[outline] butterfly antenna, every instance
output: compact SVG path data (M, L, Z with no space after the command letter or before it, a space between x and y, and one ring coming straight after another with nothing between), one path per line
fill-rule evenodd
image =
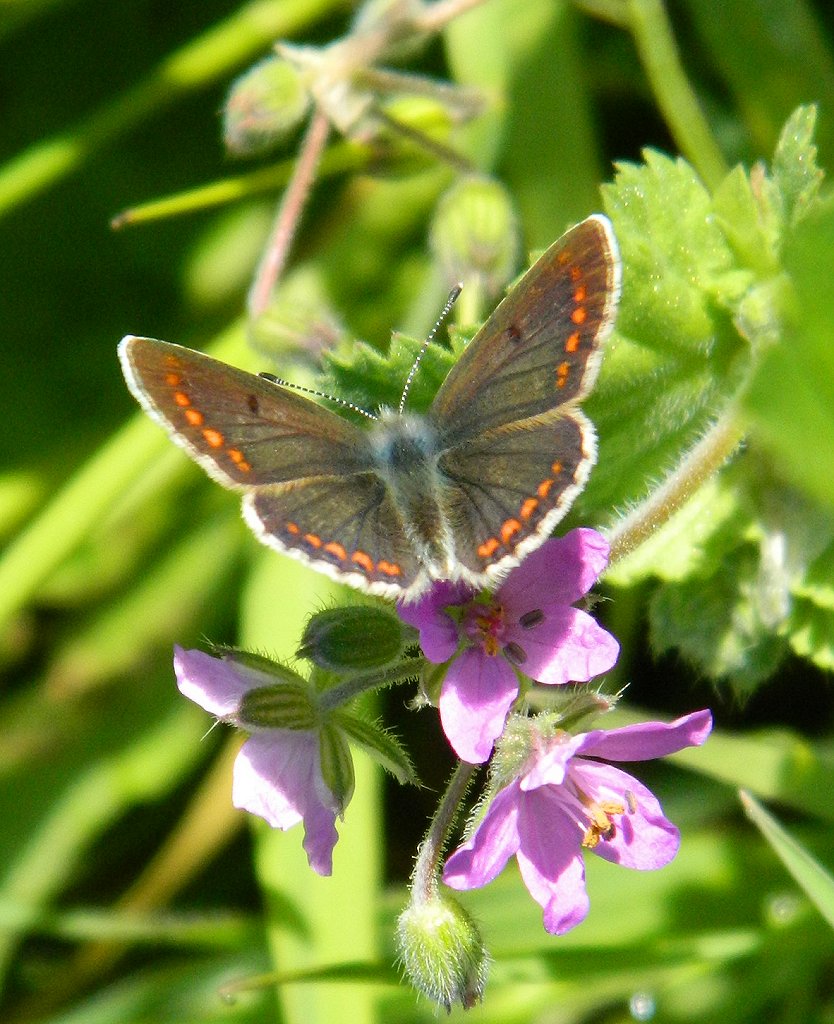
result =
M339 406L362 415L372 420L377 420L376 416L356 404L321 391L309 388L289 381L267 372L262 372L258 375L264 379L279 386L304 393L315 397L322 398Z
M421 362L429 346L436 336L438 331L448 316L454 304L461 292L463 286L459 283L452 289L436 322L423 343L414 361L406 379L399 405L398 413L402 415L411 385Z

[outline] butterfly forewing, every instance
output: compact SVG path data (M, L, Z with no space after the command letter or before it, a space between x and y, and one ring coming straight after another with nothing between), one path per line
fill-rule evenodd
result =
M600 346L610 332L619 290L619 262L613 233L606 218L594 216L586 219L552 245L495 310L450 372L432 404L431 414L449 445L465 440L493 427L526 419L581 399L589 392L597 374Z
M349 474L369 469L372 463L365 432L335 414L260 377L241 371L190 349L152 339L129 336L122 341L119 349L126 381L134 395L150 415L168 429L174 439L219 482L230 487L249 487L312 477Z

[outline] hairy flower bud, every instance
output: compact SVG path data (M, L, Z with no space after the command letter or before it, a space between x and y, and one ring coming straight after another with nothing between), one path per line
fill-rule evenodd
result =
M513 275L518 257L518 232L515 214L508 194L498 182L484 177L471 177L460 182L447 191L438 204L431 229L430 244L446 272L448 284L461 281L466 285L474 280L492 299L498 295Z
M321 668L339 673L364 672L389 666L400 657L404 644L403 628L399 620L385 609L369 606L358 606L327 609L312 616L305 628L297 655L308 659Z
M453 1003L459 1001L464 1008L470 1008L481 999L485 985L489 959L476 924L458 902L446 896L437 895L425 901L411 903L400 916L397 926L397 946L404 971L412 985L432 1000L450 1010Z
M309 109L310 97L301 75L289 62L278 56L271 56L254 66L233 83L224 106L224 141L228 150L235 155L250 156L263 153L285 138L299 124Z

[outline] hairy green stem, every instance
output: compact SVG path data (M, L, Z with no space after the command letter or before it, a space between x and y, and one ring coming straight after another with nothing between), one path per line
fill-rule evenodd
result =
M321 710L326 711L336 708L365 692L390 686L414 677L419 676L427 660L421 657L406 660L384 670L356 675L326 690L321 696L319 703Z
M436 898L440 862L447 843L449 834L457 818L464 797L476 770L479 766L465 762L460 762L454 772L418 852L411 881L411 901L416 904L429 902Z

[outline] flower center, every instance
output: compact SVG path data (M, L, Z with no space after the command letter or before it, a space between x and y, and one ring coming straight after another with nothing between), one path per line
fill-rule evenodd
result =
M598 845L601 840L610 840L616 833L616 823L612 817L622 815L626 810L625 804L614 800L594 801L579 789L578 795L588 814L589 825L582 838L581 844L584 848L593 849Z
M466 634L489 656L495 656L500 653L503 647L502 640L505 628L505 616L503 606L492 602L487 604L475 604L471 606L468 612L465 625Z

